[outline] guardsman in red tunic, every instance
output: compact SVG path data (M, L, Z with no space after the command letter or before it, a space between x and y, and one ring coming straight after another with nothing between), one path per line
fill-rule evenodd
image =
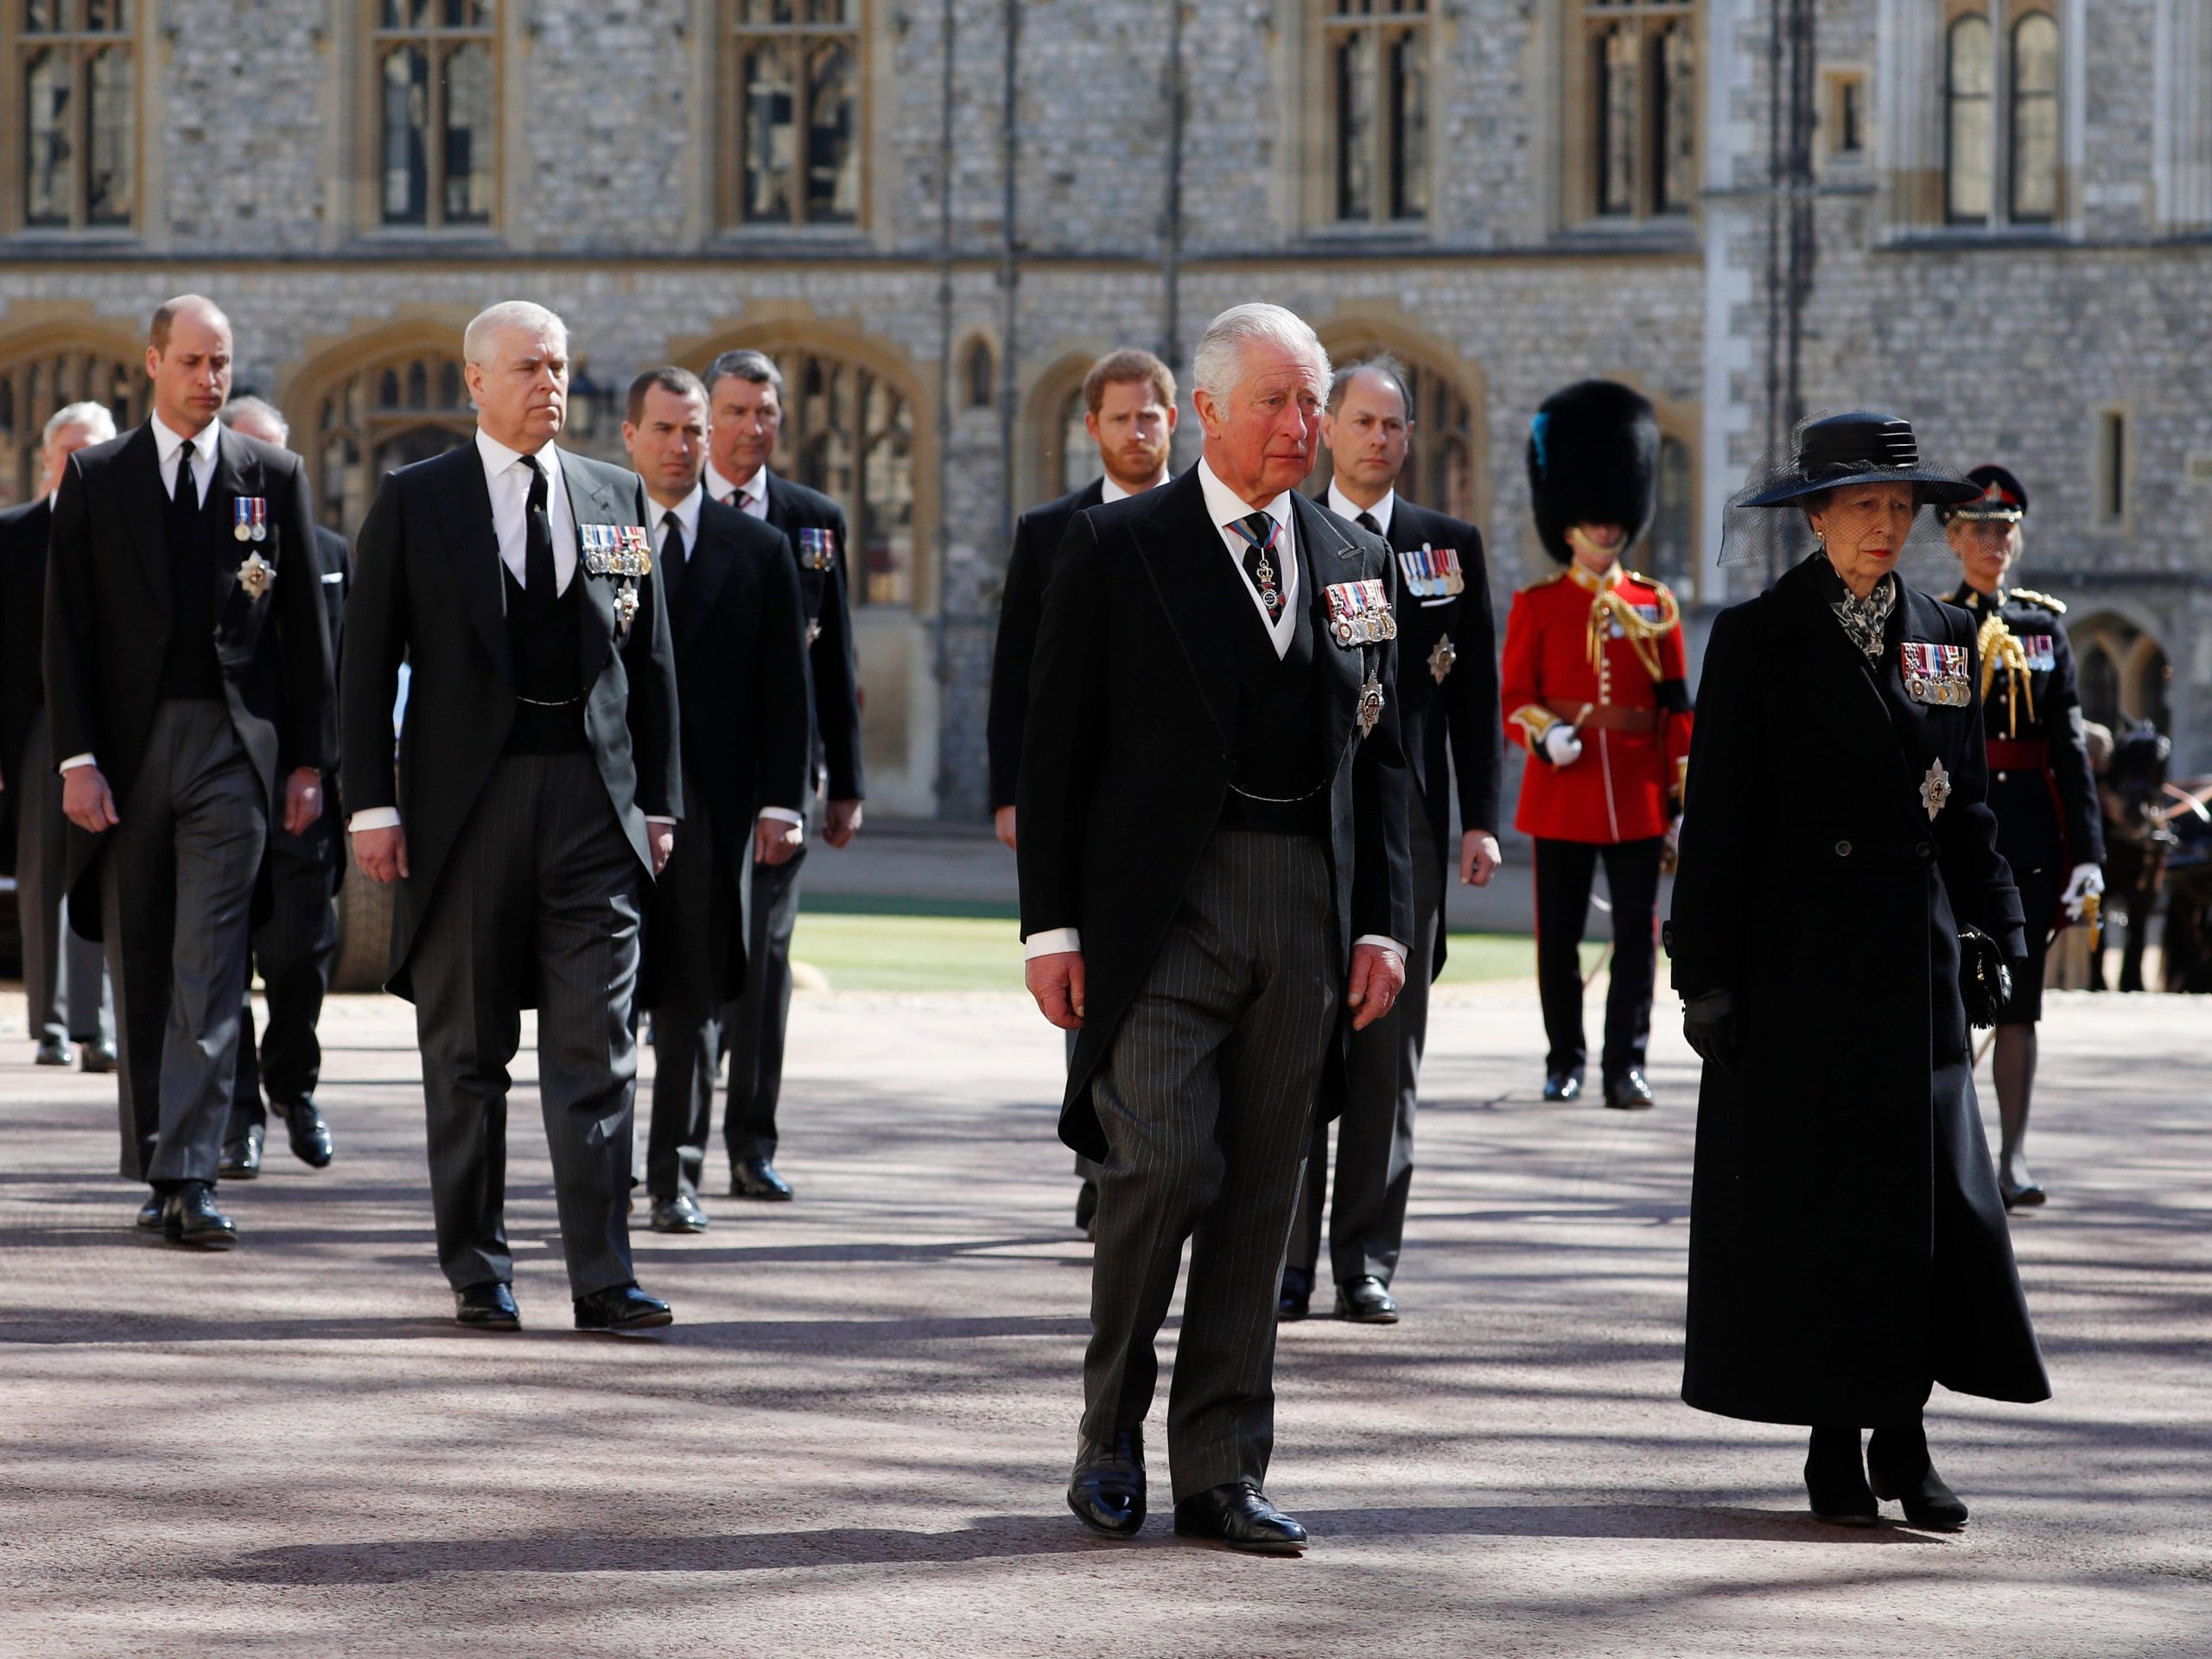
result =
M1504 732L1528 752L1515 826L1534 838L1538 971L1548 1048L1544 1099L1567 1102L1580 1096L1586 1056L1580 952L1596 863L1604 858L1616 936L1601 1062L1605 1105L1629 1110L1654 1103L1643 1071L1656 971L1656 906L1663 855L1681 802L1692 722L1677 601L1662 584L1621 569L1620 557L1649 528L1656 502L1658 430L1651 404L1629 387L1592 379L1550 397L1533 421L1528 458L1535 514L1544 548L1565 568L1516 594L1506 630L1500 683Z

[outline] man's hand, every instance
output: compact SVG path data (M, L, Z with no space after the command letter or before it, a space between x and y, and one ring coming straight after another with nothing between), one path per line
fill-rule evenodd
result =
M283 827L286 834L296 836L303 835L321 818L324 805L321 773L315 768L298 768L287 777Z
M756 820L753 849L753 862L776 866L788 862L804 844L804 825L770 817L761 817Z
M1563 721L1548 727L1539 741L1542 754L1555 766L1564 768L1575 763L1583 753L1583 745L1575 727Z
M993 817L995 838L1010 851L1018 851L1016 835L1016 807L1011 804L997 808Z
M862 803L860 799L831 800L828 803L823 837L832 849L842 849L849 844L861 826L862 817Z
M69 821L92 834L99 834L120 823L114 799L104 777L96 765L73 767L63 774L63 811Z
M1025 983L1045 1016L1052 1026L1065 1029L1080 1029L1084 1023L1084 963L1080 951L1065 951L1030 957L1025 964Z
M1387 1015L1405 984L1405 966L1395 953L1376 945L1362 944L1354 946L1346 999L1348 1006L1356 1010L1351 1029L1357 1032Z
M672 855L677 830L676 824L648 820L646 824L648 845L653 874L657 878L662 874Z
M355 831L351 837L355 864L372 880L388 882L410 875L404 828L396 825L391 827Z
M1724 989L1699 993L1683 998L1684 1029L1687 1040L1701 1059L1726 1073L1732 1073L1741 1050L1732 994Z
M1478 887L1486 887L1503 861L1497 836L1488 830L1474 829L1464 832L1461 844L1459 879L1462 884Z

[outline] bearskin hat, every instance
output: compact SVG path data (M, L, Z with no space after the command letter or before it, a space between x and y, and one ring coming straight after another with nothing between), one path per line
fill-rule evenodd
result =
M1527 456L1535 520L1544 547L1561 564L1572 558L1565 531L1575 523L1616 523L1626 527L1626 546L1642 538L1656 512L1660 434L1653 406L1640 393L1619 383L1591 378L1548 397L1532 422Z

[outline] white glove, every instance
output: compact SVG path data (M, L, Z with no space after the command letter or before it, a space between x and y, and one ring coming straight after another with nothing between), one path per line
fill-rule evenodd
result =
M1583 745L1574 729L1563 721L1548 728L1540 741L1546 757L1556 766L1564 767L1573 764L1583 753Z
M2096 863L2085 862L2074 867L2061 898L2069 918L2077 921L2082 919L2086 908L2086 900L2091 897L2101 898L2106 887L2100 867Z

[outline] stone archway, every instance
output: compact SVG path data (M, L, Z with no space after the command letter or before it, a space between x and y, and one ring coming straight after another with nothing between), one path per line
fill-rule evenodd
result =
M77 402L95 402L109 409L120 432L145 420L150 388L143 369L143 343L116 330L59 320L0 336L0 508L27 500L37 485L45 423L58 410Z
M1444 345L1406 326L1377 318L1348 316L1315 325L1332 363L1338 366L1386 353L1404 365L1414 404L1414 433L1402 485L1407 496L1422 505L1480 525L1487 511L1489 490L1484 465L1486 453L1484 389L1480 371L1463 363ZM1332 467L1325 447L1303 490L1311 495L1325 488Z
M351 537L387 472L468 442L477 423L462 372L461 327L420 321L373 330L330 346L290 378L281 399L293 424L294 442L306 458L320 521Z

